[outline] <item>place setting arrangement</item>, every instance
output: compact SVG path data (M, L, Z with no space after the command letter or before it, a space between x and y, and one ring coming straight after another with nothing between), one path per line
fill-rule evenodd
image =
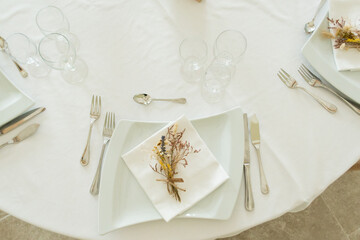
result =
M326 1L322 0L319 5L314 17L311 21L305 24L305 32L311 35L305 44L302 49L302 54L316 71L320 75L317 75L311 70L303 64L298 69L298 73L305 82L312 87L324 89L334 95L344 103L357 114L360 115L360 87L359 76L360 64L359 60L360 38L360 25L359 4L355 1L347 0L349 1L329 0L326 5ZM338 110L335 105L315 96L306 89L298 84L294 77L290 76L285 70L281 69L277 76L290 88L299 88L311 95L330 113L334 113ZM315 26L314 22L315 18L321 18L319 26Z
M104 96L93 95L89 102L89 108L78 114L88 114L90 119L88 133L84 132L84 147L79 158L80 165L86 170L94 163L97 167L89 184L89 196L98 200L98 231L100 235L133 225L154 221L160 221L165 224L176 219L202 219L222 221L230 219L240 198L245 200L243 208L248 214L257 210L257 196L267 197L272 194L271 176L262 161L269 160L261 152L261 114L245 112L238 106L210 116L193 119L179 112L178 117L170 121L143 121L119 119L114 111L104 111ZM314 99L323 109L332 114L336 114L342 108L312 92L303 82L311 88L322 88L334 95L356 114L360 115L360 64L360 5L354 0L329 0L329 12L325 1L321 1L312 20L305 24L304 30L310 36L301 51L309 63L299 65L296 74L280 68L275 76L288 88L301 90ZM22 33L14 33L5 38L0 36L0 50L9 57L22 77L45 78L53 70L57 70L68 84L82 84L88 76L88 65L77 55L80 45L78 37L71 31L69 22L59 7L49 6L39 10L34 19L43 36L38 44ZM180 72L185 84L196 86L204 101L214 105L222 101L232 80L236 78L237 66L244 60L248 45L246 35L236 29L227 29L218 34L211 49L203 39L185 38L179 43L178 53L181 64ZM7 134L45 111L45 107L39 107L29 110L36 102L19 89L0 70L0 135ZM148 109L166 103L175 108L183 104L190 107L193 103L184 97L164 98L151 93L134 93L130 103L144 105ZM20 130L8 141L0 142L0 151L9 145L19 143L36 133L41 124L33 123ZM93 139L93 128L100 121L102 142L95 143ZM100 156L94 156L91 146L95 145L102 146ZM324 20L317 26L314 19L321 16ZM250 170L255 165L259 174L254 176Z

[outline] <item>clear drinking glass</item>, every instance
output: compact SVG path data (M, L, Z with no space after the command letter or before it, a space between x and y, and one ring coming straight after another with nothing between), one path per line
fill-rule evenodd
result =
M45 35L47 35L51 33L59 33L65 36L78 51L80 44L80 43L77 37L77 36L70 32L70 25L68 20L61 10L57 7L53 6L49 6L39 10L36 16L36 21L37 25L41 32ZM65 47L60 45L59 47Z
M229 83L231 79L231 70L225 65L218 61L214 60L209 66L206 71L204 81L203 79L202 86L202 95L205 100L210 103L215 103L220 101L223 97L224 96L226 87Z
M62 76L66 81L72 84L80 83L84 81L86 77L88 72L88 68L85 62L77 57L75 48L71 44L67 38L63 35L58 33L53 33L48 35L47 35L40 41L39 46L39 54L46 64L55 69L61 70ZM63 47L59 48L59 43Z
M181 71L186 81L193 83L193 82L197 82L203 79L206 59L207 59L207 47L206 43L202 40L196 39L184 39L180 45L179 49L180 57L182 58L183 62L181 69Z
M214 49L214 54L216 58L221 58L231 69L233 75L235 72L236 66L240 61L242 56L246 50L247 46L247 41L245 36L240 32L236 30L226 30L220 33L215 42Z
M50 69L38 55L36 44L28 37L24 34L20 33L15 33L6 38L7 44L7 50L10 56L16 61L22 64L26 64L26 66L30 74L35 77L44 77L48 75L50 71Z

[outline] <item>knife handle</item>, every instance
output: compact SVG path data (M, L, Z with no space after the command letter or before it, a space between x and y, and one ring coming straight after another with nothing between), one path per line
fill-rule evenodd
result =
M9 132L26 122L42 112L46 110L46 108L45 107L41 107L27 116L23 118L22 118L15 122L9 125L7 124L5 124L9 126L5 126L1 129L0 130L0 135L5 134Z
M247 211L252 211L254 208L254 202L253 197L251 184L250 177L250 165L248 164L244 164L244 169L245 187L245 207Z
M269 189L267 181L265 176L265 172L264 172L261 158L260 149L258 146L255 146L256 151L258 160L260 175L261 192L264 194L268 194L269 193Z

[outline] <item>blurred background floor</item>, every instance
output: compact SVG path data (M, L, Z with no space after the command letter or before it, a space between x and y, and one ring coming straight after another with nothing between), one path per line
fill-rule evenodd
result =
M288 213L276 219L255 227L232 237L221 239L224 240L360 240L360 171L349 171L335 182L305 210L297 213ZM44 230L19 220L0 211L0 240L75 240L72 238L68 237Z

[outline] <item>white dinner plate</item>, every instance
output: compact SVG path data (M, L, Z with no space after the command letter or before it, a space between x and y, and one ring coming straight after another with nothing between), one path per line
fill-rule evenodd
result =
M14 86L0 70L0 126L1 126L14 118L18 116L34 104L33 100L31 99L21 91Z
M320 25L319 26L303 47L302 52L303 55L317 72L328 82L335 88L343 94L357 103L360 104L360 72L343 71L339 72L336 67L333 52L331 40L326 38L322 36L322 31L328 31L328 23L327 19L328 13L326 13ZM360 52L359 55L360 58Z
M119 228L131 225L150 221L159 220L163 221L161 217L124 162L121 155L127 152L167 124L166 122L141 122L125 120L121 120L117 125L109 145L103 164L101 179L99 198L99 233L104 234ZM230 177L226 182L198 203L178 217L183 218L196 218L225 220L230 218L238 196L242 177L244 148L243 113L241 109L237 107L221 114L191 121L201 137Z

